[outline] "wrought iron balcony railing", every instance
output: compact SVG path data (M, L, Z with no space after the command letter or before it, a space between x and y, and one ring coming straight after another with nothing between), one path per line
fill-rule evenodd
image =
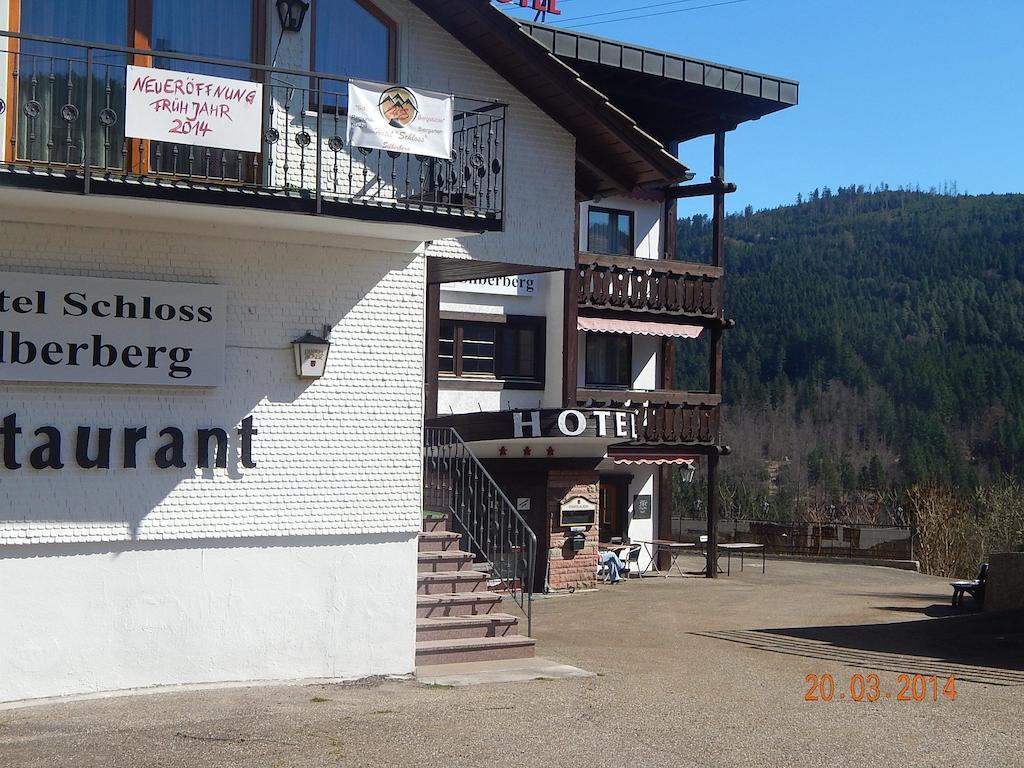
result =
M609 407L624 407L634 409L638 415L638 439L633 443L648 445L678 445L709 446L718 444L720 435L720 396L711 394L656 391L601 390L579 388L577 392L578 404L592 406L599 402Z
M683 262L602 255L580 252L577 259L579 279L579 307L639 312L704 319L721 318L723 309L721 268Z
M348 146L345 139L349 80L314 72L0 31L0 71L7 74L0 91L0 136L4 137L1 182L59 188L130 195L180 198L230 204L377 220L412 221L477 231L502 229L506 105L492 101L456 96L452 157L444 159ZM262 151L246 152L177 143L146 141L125 135L126 71L129 64L246 80L263 88Z

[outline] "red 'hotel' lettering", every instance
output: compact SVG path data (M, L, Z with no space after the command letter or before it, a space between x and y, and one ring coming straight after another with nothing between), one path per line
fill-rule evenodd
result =
M516 2L523 8L528 8L532 7L532 10L549 13L553 15L561 15L561 11L557 7L557 0L496 0L500 3L507 4L507 3Z

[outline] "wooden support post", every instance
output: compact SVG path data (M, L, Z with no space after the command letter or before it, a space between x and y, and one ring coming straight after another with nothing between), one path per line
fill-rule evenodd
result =
M563 406L567 408L575 408L577 404L578 330L579 269L563 270L564 297L563 302L563 383Z
M713 266L722 267L724 260L725 191L719 191L714 194L713 227L713 248L711 262ZM720 130L715 133L714 146L713 177L717 182L725 183L725 132Z
M719 457L718 452L712 452L708 457L707 480L708 484L707 519L706 578L717 578L718 572L718 529L719 507L718 473Z
M439 347L440 339L440 307L441 283L428 283L426 287L425 357L424 366L425 375L424 388L424 413L425 419L435 418L438 414Z
M571 251L574 255L574 269L563 271L563 343L562 390L563 408L577 408L578 355L578 317L580 286L579 265L580 261L579 256L582 245L580 241L581 217L580 203L574 206L573 230L571 236Z
M725 183L725 130L718 130L715 134L714 145L713 178L718 187L714 197L711 264L717 267L724 267ZM719 453L715 449L708 457L707 479L708 483L707 516L707 557L706 578L717 578L718 550L719 484ZM720 323L711 330L710 344L709 391L714 394L722 395L722 327ZM715 435L716 446L721 443L721 433ZM724 320L724 309L720 309L719 320Z
M674 465L663 465L658 468L658 509L655 533L657 537L666 540L673 539L672 523L674 508L673 478L678 470ZM666 190L663 214L664 222L662 251L666 260L676 260L678 256L678 198L672 194L672 187ZM662 342L661 377L660 387L667 391L674 391L676 386L676 364L677 342L674 338L664 338ZM667 569L669 565L669 554L660 548L658 567ZM667 149L674 156L678 156L679 142L671 142Z

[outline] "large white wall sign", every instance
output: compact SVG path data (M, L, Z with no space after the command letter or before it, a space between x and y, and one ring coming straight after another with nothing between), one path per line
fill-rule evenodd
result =
M450 159L453 145L454 99L451 95L418 89L360 81L349 81L349 107L347 137L350 146L393 151Z
M218 285L96 278L90 277L0 272L0 381L105 383L112 384L155 384L193 386L218 386L224 383L225 314L225 289Z
M261 149L262 103L262 86L254 82L128 65L127 70L127 91L125 121L125 134L130 137L259 153Z

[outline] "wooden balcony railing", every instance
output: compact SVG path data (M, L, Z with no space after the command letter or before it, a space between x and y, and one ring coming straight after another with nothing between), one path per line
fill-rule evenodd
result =
M712 319L722 317L723 305L722 278L723 270L717 267L675 261L599 255L580 251L577 260L579 279L579 307L585 307Z
M601 402L611 407L626 407L634 409L638 415L638 444L657 445L717 445L720 441L720 409L721 399L719 395L665 391L643 391L605 390L580 388L577 392L578 404L592 407Z

